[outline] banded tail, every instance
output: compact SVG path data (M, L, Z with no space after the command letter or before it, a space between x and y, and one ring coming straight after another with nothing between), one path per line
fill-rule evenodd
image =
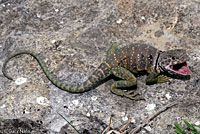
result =
M9 60L18 55L27 54L32 56L36 59L43 71L47 77L52 83L53 84L62 90L73 93L80 93L88 91L94 88L100 84L104 79L110 75L110 67L108 63L104 62L103 62L85 82L81 83L78 85L74 85L66 84L63 82L62 82L55 77L53 75L48 69L45 63L41 60L39 56L30 51L21 51L16 53L15 53L6 59L3 65L2 71L5 77L6 77L11 80L13 80L13 78L8 75L7 76L6 70L6 66Z

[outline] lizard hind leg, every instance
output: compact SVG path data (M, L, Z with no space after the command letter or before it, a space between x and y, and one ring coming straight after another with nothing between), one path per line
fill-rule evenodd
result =
M141 100L144 98L136 98L136 97L138 94L133 91L126 91L121 89L121 88L125 88L130 87L137 85L137 81L135 76L128 70L122 67L117 67L113 69L112 70L112 74L117 77L121 79L122 79L122 80L117 81L112 84L111 88L111 92L117 95L121 96L126 97L133 100Z

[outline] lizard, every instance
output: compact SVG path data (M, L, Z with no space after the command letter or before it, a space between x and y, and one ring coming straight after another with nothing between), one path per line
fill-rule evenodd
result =
M13 54L6 59L3 65L2 70L4 76L13 81L13 78L9 76L6 72L6 66L9 60L14 57L18 55L24 54L28 54L34 57L37 61L42 69L44 73L47 77L54 85L62 90L72 93L81 93L89 91L93 89L102 84L105 79L112 75L119 78L119 80L114 82L111 86L111 92L117 95L128 98L134 100L139 100L142 98L137 98L138 93L136 93L132 90L124 90L124 88L128 88L130 87L137 86L137 75L147 75L146 80L146 84L149 85L159 83L167 82L171 78L179 78L190 77L190 71L188 65L187 67L187 62L189 58L184 49L176 49L172 50L162 51L150 45L138 43L133 43L124 47L120 48L114 43L108 51L107 50L107 55L105 60L99 65L92 74L87 80L79 84L75 85L71 84L67 84L61 81L50 72L45 64L39 56L33 52L29 51L20 51Z

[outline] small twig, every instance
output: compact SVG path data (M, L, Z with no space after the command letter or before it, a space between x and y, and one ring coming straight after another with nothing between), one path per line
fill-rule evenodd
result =
M200 101L195 101L191 100L190 102L192 103L186 104L183 103L180 107L185 107L183 108L191 106L198 104L200 104Z
M103 134L108 130L108 126L102 133Z
M178 13L176 11L176 14L175 19L173 23L168 29L170 30L174 29L174 28L176 25L178 21Z
M112 117L111 115L109 122L108 131L109 131L111 127Z
M67 120L66 119L64 116L57 112L69 125L79 134L81 133Z
M178 104L177 100L176 102L171 103L167 105L162 108L157 112L150 117L146 120L144 121L145 122L139 125L135 128L132 130L131 130L130 134L135 134L143 127L147 125L150 121L163 112L167 110L167 109L172 107L173 106Z
M122 133L123 130L126 129L129 124L130 124L131 120L132 119L128 119L128 120L124 126L122 126L122 127L119 131Z
M107 131L110 131L111 126L112 116L111 116L109 121L109 125L108 126L102 133L103 134Z

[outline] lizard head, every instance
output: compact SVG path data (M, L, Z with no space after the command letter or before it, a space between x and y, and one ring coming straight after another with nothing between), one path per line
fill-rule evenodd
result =
M171 50L165 51L160 53L160 56L158 62L158 67L159 67L161 71L166 72L168 72L166 73L172 76L179 77L186 77L190 76L190 71L187 65L187 62L189 59L188 55L186 54L186 50L182 49L174 49L176 50Z

